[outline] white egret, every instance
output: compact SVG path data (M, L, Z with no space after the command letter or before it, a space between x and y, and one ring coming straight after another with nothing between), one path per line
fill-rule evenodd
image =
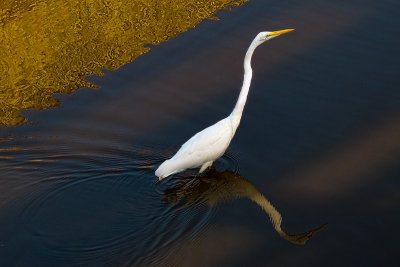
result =
M155 175L161 180L166 177L176 173L181 172L187 169L200 167L199 174L212 165L213 162L223 155L228 147L239 125L243 111L247 98L252 77L251 59L254 51L258 46L268 40L285 33L292 31L294 29L286 29L284 30L268 32L260 32L251 43L246 53L244 60L244 78L242 88L237 102L232 112L228 117L223 119L211 126L199 132L182 145L178 152L172 158L165 161L161 164L155 172Z

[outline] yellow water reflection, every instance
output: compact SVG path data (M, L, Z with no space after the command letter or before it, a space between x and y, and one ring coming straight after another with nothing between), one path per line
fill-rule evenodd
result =
M41 0L2 0L0 4L0 124L9 126L21 124L25 119L18 113L24 109L42 109L57 106L59 102L51 97L54 92L71 93L77 89L85 86L94 88L95 86L84 80L84 76L92 74L101 74L101 68L115 69L148 51L146 44L158 44L196 25L206 18L212 18L217 10L241 4L249 0L84 0L55 0L51 1Z
M168 203L175 204L184 202L187 205L192 205L199 202L205 202L211 207L221 202L242 198L247 198L259 205L268 215L276 232L283 238L295 244L305 244L314 234L326 226L324 225L300 234L288 234L281 228L282 220L282 216L270 202L250 182L243 178L238 174L229 171L219 172L212 170L204 177L195 177L182 184L166 190L163 195L164 200Z

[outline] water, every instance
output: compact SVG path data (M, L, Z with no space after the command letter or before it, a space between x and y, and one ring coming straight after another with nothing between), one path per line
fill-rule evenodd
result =
M43 111L26 111L30 124L1 130L0 235L0 265L5 266L254 266L355 266L398 266L397 248L398 226L400 222L399 166L400 158L400 94L398 90L400 5L395 1L292 1L273 2L267 1L251 1L243 6L220 14L221 21L207 21L159 46L116 71L105 71L105 77L89 77L90 81L100 86L100 90L83 89L70 96L60 95L61 107ZM294 245L278 235L264 211L240 194L210 203L210 194L190 188L199 197L188 201L184 189L182 201L175 202L167 197L173 188L197 183L192 171L158 184L153 174L157 165L176 151L179 146L193 134L229 114L234 105L241 85L243 56L252 38L261 30L275 30L294 27L296 31L270 41L257 49L253 59L254 78L241 124L228 152L216 165L218 171L230 170L248 181L273 204L283 217L282 228L290 233L301 233L328 222L327 227L319 232L303 246ZM207 188L222 189L218 182Z
M127 63L131 62L137 57L150 50L149 45L159 44L195 26L206 18L213 18L215 13L219 10L241 5L245 0L232 0L198 1L193 0L177 1L160 1L120 0L116 1L96 0L89 2L74 0L60 1L33 0L23 1L4 0L0 4L0 109L0 125L13 126L22 124L27 119L19 114L21 110L30 109L39 110L58 106L59 102L51 96L55 93L63 93L70 94L82 87L97 88L83 77L95 74L102 75L102 68L114 70Z

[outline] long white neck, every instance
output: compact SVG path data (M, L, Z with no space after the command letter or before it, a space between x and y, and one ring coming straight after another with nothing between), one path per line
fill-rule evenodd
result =
M242 88L237 102L230 116L232 123L234 132L235 132L240 123L244 107L246 103L247 97L249 90L251 82L252 76L251 59L254 51L259 44L260 46L260 42L259 42L255 39L250 45L246 53L244 61L244 78Z

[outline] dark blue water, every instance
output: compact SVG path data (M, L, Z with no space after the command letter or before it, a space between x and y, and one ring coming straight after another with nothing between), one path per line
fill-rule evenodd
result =
M261 1L253 0L241 7L219 13L220 21L207 21L150 51L117 71L106 71L105 76L87 78L100 86L101 90L81 89L71 96L57 95L62 101L61 107L44 111L28 111L24 113L32 123L18 127L1 129L0 156L0 266L187 266L398 266L397 247L400 219L399 177L400 173L400 95L399 87L400 7L399 1ZM173 154L182 143L193 134L229 114L237 98L243 77L242 60L249 43L259 31L295 28L293 32L270 41L257 49L253 58L254 77L242 122L227 154L215 164L218 170L232 170L249 181L270 200L283 217L283 228L293 233L305 231L326 222L328 226L303 246L297 246L281 238L274 230L265 213L254 203L245 198L236 200L231 197L213 206L203 197L188 203L166 201L164 192L193 178L192 172L158 184L153 174L158 164Z

